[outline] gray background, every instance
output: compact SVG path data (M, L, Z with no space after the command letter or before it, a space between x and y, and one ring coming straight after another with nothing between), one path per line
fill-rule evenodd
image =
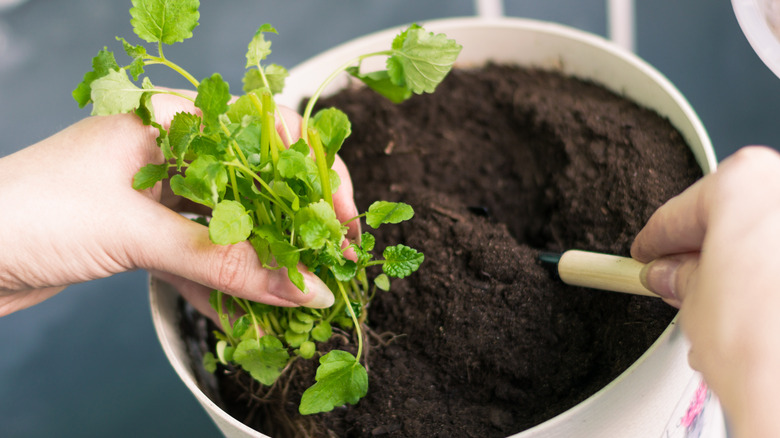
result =
M62 437L215 436L218 432L167 363L154 335L148 308L145 272L135 272L74 286L45 303L0 319L0 435L7 437ZM780 110L780 81L760 62L741 33L728 0L637 0L637 53L665 74L691 102L709 132L721 160L746 143L780 146L776 120ZM88 110L79 110L69 95L103 45L121 53L115 35L139 42L129 26L129 0L33 0L0 12L0 156L6 155L42 139L88 114ZM237 90L243 72L245 44L260 24L270 21L281 33L273 39L273 62L290 67L323 50L363 34L406 23L430 19L475 14L472 0L287 0L203 0L200 24L193 39L167 49L165 54L201 78L219 70ZM560 22L601 35L607 35L604 0L506 0L505 14ZM151 71L157 85L186 86L175 77L160 70Z

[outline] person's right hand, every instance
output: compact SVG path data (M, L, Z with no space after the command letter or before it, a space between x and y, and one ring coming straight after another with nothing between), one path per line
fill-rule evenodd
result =
M741 150L723 162L717 172L705 177L659 209L636 238L631 250L633 258L650 264L645 268L643 280L648 288L680 308L679 321L691 344L689 362L693 368L699 370L719 398L737 437L780 437L780 299L780 155L769 148L750 147Z

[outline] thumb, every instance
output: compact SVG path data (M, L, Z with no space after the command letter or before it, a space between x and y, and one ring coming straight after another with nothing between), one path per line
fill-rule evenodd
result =
M129 255L138 267L153 271L166 272L234 296L276 306L304 306L316 308L330 307L334 301L333 293L318 277L299 264L299 271L303 274L306 292L302 292L289 281L286 269L267 269L262 266L253 247L246 241L230 245L217 245L210 241L207 227L189 220L157 203L149 200L154 206L149 214L154 217L133 221L140 227L134 232L137 237L137 250ZM143 224L154 224L153 228L142 229Z
M681 304L689 292L692 284L692 278L698 266L699 258L699 252L693 252L661 257L650 262L642 270L640 276L642 283L646 288L662 297L669 304L679 308Z

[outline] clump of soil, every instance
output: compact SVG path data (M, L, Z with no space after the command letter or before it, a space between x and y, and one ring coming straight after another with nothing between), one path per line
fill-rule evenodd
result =
M407 279L394 281L391 292L378 294L370 310L370 325L375 333L391 333L394 337L369 338L369 394L357 404L308 418L323 436L356 437L397 436L462 436L503 437L525 430L579 403L619 375L653 343L674 317L675 311L657 299L573 288L562 283L537 262L538 251L575 248L627 255L633 238L656 208L702 175L680 134L666 120L598 86L553 73L498 64L474 70L454 70L436 92L396 105L362 88L349 89L321 103L338 107L349 115L354 130L340 154L351 170L358 207L362 212L375 200L404 201L416 208L413 221L383 228L376 234L380 251L387 244L404 243L425 252L426 261L418 272ZM252 409L251 395L232 402L238 376L221 377L222 398L240 420ZM288 411L294 414L299 397L292 388ZM252 424L261 428L263 414L253 414Z

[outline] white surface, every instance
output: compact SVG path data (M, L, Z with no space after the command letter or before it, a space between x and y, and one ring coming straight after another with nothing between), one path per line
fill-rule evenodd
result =
M479 65L489 60L553 69L598 83L664 115L684 136L705 173L715 170L715 156L708 136L695 113L673 85L654 69L629 52L619 48L602 38L563 26L523 19L497 19L488 21L471 18L433 21L423 25L431 31L444 32L464 46L459 62L460 66ZM542 424L518 434L513 438L614 437L660 437L674 421L675 408L686 401L685 389L698 377L686 364L688 345L674 322L640 359L614 381L580 405ZM177 372L225 434L230 437L248 436L265 437L219 410L197 387L178 336L175 320L175 292L162 283L153 282L151 289L153 319L164 350ZM386 48L400 29L392 29L364 37L326 52L292 69L283 95L277 100L295 108L301 99L309 95L329 72L358 54ZM343 76L329 91L334 91L348 80Z
M780 26L780 0L732 0L732 5L740 26L752 47L761 59L776 75L780 77Z

